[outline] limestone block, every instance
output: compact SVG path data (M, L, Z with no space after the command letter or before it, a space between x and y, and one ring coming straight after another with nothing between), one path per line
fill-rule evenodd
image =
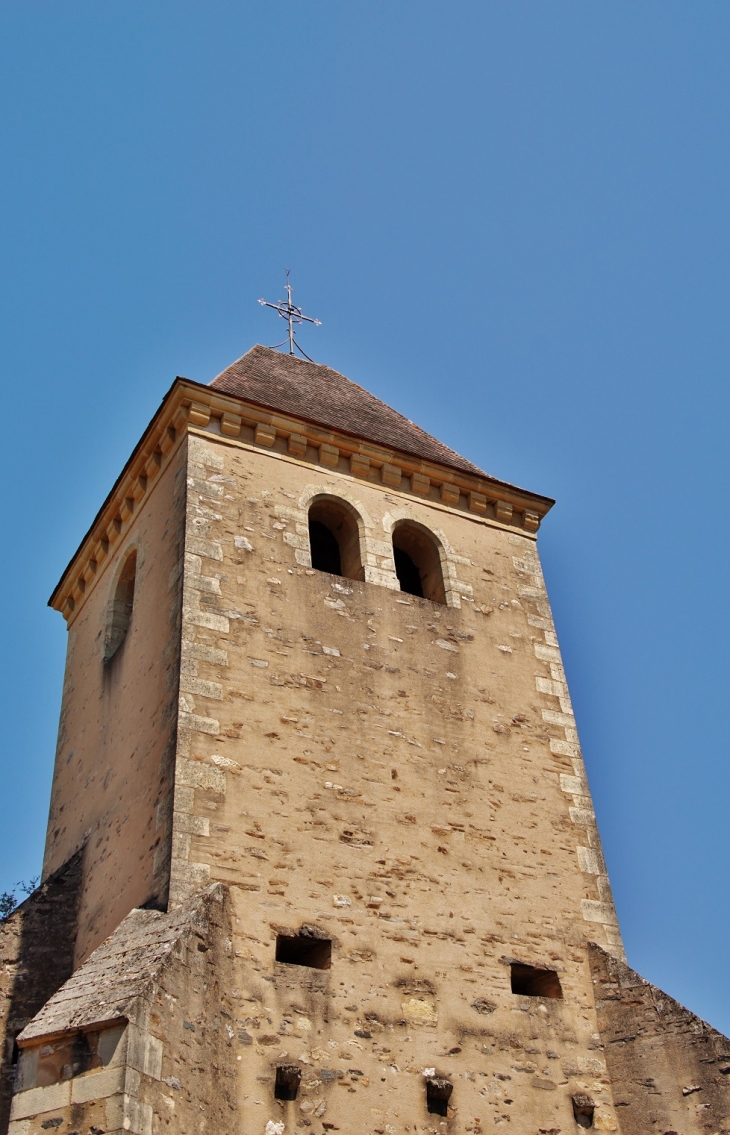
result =
M271 448L274 444L276 439L276 431L274 427L262 423L258 423L255 430L255 440L256 444Z
M177 768L176 783L187 786L211 790L222 793L226 791L225 775L218 769L202 762L183 759L178 761Z
M594 849L585 847L580 845L576 848L580 869L585 873L597 875L600 873L600 866L598 856Z
M509 523L512 519L513 507L511 503L501 500L497 500L494 504L495 515L498 520L504 523Z
M204 539L193 535L189 535L187 543L187 550L198 555L219 561L223 560L222 548L220 543Z
M430 491L430 479L425 475L418 473L413 473L411 476L411 492L424 496L427 496Z
M370 468L370 459L360 454L352 454L350 457L350 470L353 475L366 478L369 476Z
M38 1115L53 1110L57 1110L69 1105L71 1094L69 1081L32 1089L16 1094L13 1098L10 1116L11 1120L18 1120Z
M485 514L487 506L487 499L485 495L474 491L469 493L469 510L481 514Z
M453 506L458 506L460 498L460 491L458 486L446 483L443 483L440 488L441 500L446 504Z
M210 820L206 817L196 816L187 812L179 811L176 807L175 812L175 827L179 833L193 834L208 837L210 834Z
M307 444L306 436L294 433L289 436L288 443L288 451L292 456L302 457L306 456Z
M538 514L527 510L523 514L523 527L530 532L535 532L538 530L540 523L540 518Z
M383 483L394 488L400 488L402 477L402 472L400 468L389 463L384 463L381 468L381 479Z
M180 712L178 716L178 721L180 729L186 729L211 735L218 735L220 731L220 724L218 720L205 717L188 712Z
M157 1080L161 1078L163 1048L162 1041L150 1034L130 1024L127 1057L127 1064L138 1072Z
M580 747L577 743L551 738L549 743L551 752L557 755L562 755L572 757L581 757Z
M338 465L339 457L339 448L323 443L319 449L319 463L326 466L335 467Z
M182 675L180 679L180 683L179 687L181 691L196 694L208 698L216 700L221 700L223 696L222 684L205 680L199 678Z
M98 1071L92 1071L71 1080L71 1103L86 1103L94 1100L107 1098L123 1090L125 1079L125 1066L117 1066Z
M238 437L240 433L242 422L241 416L230 412L224 412L221 417L220 426L222 435Z
M174 426L171 426L164 430L160 438L159 445L162 454L165 455L170 451L176 439L176 430Z
M212 663L216 665L228 667L228 656L227 651L185 639L183 639L181 653L183 658L196 659Z
M534 647L535 656L540 660L554 662L561 662L561 658L559 649L537 643Z
M192 436L188 442L188 451L191 461L203 465L222 471L224 467L224 457L222 453L217 451L214 443L209 443L198 437Z
M564 774L560 774L560 786L563 792L574 795L586 795L588 790L587 782L583 779L576 776L571 776Z
M617 920L614 906L611 903L599 902L591 900L582 900L581 905L583 917L585 921L610 924L608 925L616 924Z
M225 634L229 633L229 619L225 616L202 611L192 611L185 614L184 621L189 624L206 628L211 630L215 630Z
M595 815L592 809L574 807L569 808L570 817L572 822L579 825L590 826L595 823Z
M210 407L198 402L193 402L190 406L188 414L188 420L189 424L200 427L206 427L210 420Z

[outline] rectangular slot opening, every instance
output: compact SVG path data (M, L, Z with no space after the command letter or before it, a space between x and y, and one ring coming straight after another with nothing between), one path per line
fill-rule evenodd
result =
M537 968L526 964L512 963L511 968L511 989L514 994L559 999L563 998L562 988L556 971Z
M275 1094L275 1098L284 1101L292 1101L296 1100L301 1078L301 1069L295 1065L281 1065L276 1067Z
M594 1112L595 1108L593 1102L589 1096L582 1094L575 1094L572 1099L574 1117L578 1126L584 1128L592 1128L594 1125Z
M454 1086L448 1079L441 1077L431 1077L426 1080L426 1091L427 1109L430 1114L435 1114L444 1117L448 1117L448 1103Z
M297 965L322 970L327 970L331 968L331 940L302 934L289 936L281 934L277 936L275 957L276 961L291 965Z

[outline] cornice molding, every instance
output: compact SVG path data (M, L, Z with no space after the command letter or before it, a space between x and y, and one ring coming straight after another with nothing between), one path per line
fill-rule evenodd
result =
M126 535L143 500L147 497L188 432L213 436L257 450L268 451L301 464L314 464L335 470L342 459L349 463L349 475L427 503L431 503L499 527L512 529L534 538L541 521L555 501L487 477L480 477L364 440L291 415L283 414L183 378L177 378L154 416L50 598L49 605L63 614L70 626L102 573L115 543Z

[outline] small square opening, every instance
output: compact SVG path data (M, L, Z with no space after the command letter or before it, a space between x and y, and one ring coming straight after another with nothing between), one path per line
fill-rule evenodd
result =
M448 1079L441 1077L431 1077L426 1080L426 1093L427 1109L429 1113L444 1117L448 1117L448 1103L454 1086Z
M296 1100L301 1079L301 1069L295 1065L281 1065L276 1067L275 1092L275 1098L279 1100L290 1102Z
M322 970L327 970L331 968L331 940L303 934L295 935L277 935L275 961L291 965L297 965Z
M511 964L511 989L514 994L559 999L563 999L563 992L557 972L552 970L537 968L526 964L515 963Z
M573 1111L574 1117L578 1126L585 1129L594 1127L594 1116L595 1106L592 1100L589 1096L582 1094L577 1094L572 1097Z

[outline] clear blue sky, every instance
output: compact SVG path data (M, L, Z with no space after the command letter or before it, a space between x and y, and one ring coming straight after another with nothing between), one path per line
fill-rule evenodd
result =
M177 373L205 382L255 342L274 343L281 325L255 299L281 295L284 266L292 269L296 298L324 324L301 337L308 354L345 372L495 475L558 498L539 538L629 959L641 972L726 1032L730 1031L728 872L728 473L730 10L727 0L631 0L369 1L315 0L300 5L178 0L0 2L3 443L3 618L0 890L38 872L42 851L65 649L64 621L44 603L161 396Z

